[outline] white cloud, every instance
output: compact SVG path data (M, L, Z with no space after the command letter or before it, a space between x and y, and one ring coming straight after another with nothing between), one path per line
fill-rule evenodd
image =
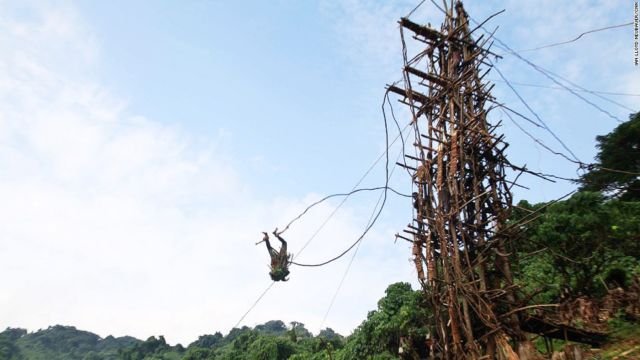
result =
M301 200L283 198L267 204L252 201L251 183L240 179L230 160L215 151L232 135L222 128L217 139L203 140L176 126L162 124L129 112L126 102L97 82L91 75L99 70L100 50L91 32L71 6L49 6L40 4L6 9L0 19L0 166L0 219L0 273L4 275L0 289L0 327L24 327L33 330L55 324L68 324L104 335L131 335L143 338L164 333L169 341L187 343L202 334L229 330L268 282L266 250L253 244L260 238L259 231L283 223L319 196L313 195ZM391 229L374 231L365 244L334 309L326 324L346 333L362 320L391 281L404 279L412 267L384 266L392 257L405 259L406 246L390 247ZM346 264L346 260L322 269L294 268L289 283L278 284L246 320L249 325L272 319L305 321L315 331ZM336 254L358 236L367 217L345 208L304 252L299 261L321 261ZM313 211L314 216L299 223L286 234L294 253L334 207L324 204Z

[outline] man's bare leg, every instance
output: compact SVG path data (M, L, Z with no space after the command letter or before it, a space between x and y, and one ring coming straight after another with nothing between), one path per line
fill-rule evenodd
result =
M287 250L287 242L279 235L281 234L276 231L278 230L277 228L272 232L281 243L281 247L280 252L281 256L283 253L286 258Z

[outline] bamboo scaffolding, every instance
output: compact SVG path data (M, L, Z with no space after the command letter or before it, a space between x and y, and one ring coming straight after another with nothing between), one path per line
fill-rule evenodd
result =
M447 359L527 359L517 354L510 344L527 340L520 329L516 297L506 245L511 238L506 223L510 213L512 197L509 189L516 183L506 180L505 169L506 161L504 135L494 133L499 125L488 124L486 102L494 98L489 94L492 86L481 81L489 71L485 58L493 53L483 46L490 43L491 37L472 40L466 13L460 1L446 6L448 15L438 31L403 18L399 21L403 50L403 86L388 86L388 90L400 96L411 112L415 139L416 155L404 155L416 163L415 167L397 163L413 172L415 218L403 232L413 237L412 253L419 280L433 309L429 342L432 357ZM405 31L411 32L420 47L412 58L407 57L409 50L405 41ZM409 238L397 234L403 241Z

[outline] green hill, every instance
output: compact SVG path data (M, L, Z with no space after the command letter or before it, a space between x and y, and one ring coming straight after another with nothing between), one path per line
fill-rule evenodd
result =
M54 360L59 359L71 360L98 359L118 359L118 351L131 347L142 342L130 336L116 338L111 335L104 339L90 332L79 330L72 326L66 326L56 325L30 333L23 329L8 328L0 334L0 359Z

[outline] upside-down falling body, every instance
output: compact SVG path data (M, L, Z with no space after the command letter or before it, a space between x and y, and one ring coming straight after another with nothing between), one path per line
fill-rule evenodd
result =
M291 257L287 250L287 242L281 237L276 228L273 232L273 234L281 243L281 247L279 251L274 249L271 245L269 239L269 235L265 232L262 240L255 245L265 242L271 259L270 270L270 276L273 281L287 281L289 273L288 267L291 261Z

